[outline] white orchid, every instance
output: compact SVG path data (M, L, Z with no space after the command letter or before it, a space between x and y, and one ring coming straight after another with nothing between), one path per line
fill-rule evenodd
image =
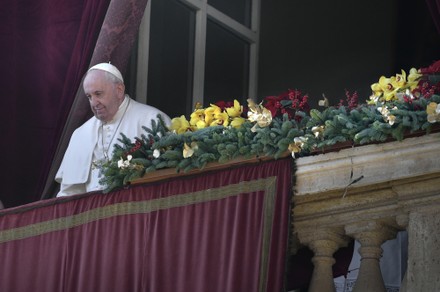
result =
M130 162L132 158L132 155L128 155L127 158L127 160L123 160L123 158L121 158L118 162L118 168L123 169L128 168L130 166Z
M155 158L159 158L160 156L160 150L156 149L153 151L153 157Z

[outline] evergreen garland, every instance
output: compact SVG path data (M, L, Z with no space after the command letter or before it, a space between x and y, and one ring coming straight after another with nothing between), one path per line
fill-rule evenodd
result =
M104 175L101 183L106 186L104 192L108 192L124 186L148 173L165 168L173 168L178 172L186 172L193 169L203 169L209 162L218 162L223 163L238 157L248 158L261 156L280 157L289 151L289 146L299 137L303 138L300 152L295 153L295 157L306 156L341 142L350 142L354 145L383 142L390 139L400 140L404 139L405 134L421 131L430 132L433 124L427 122L426 106L431 102L440 103L440 95L434 94L426 98L421 98L409 101L395 101L373 105L364 105L353 108L342 106L328 107L321 111L313 109L308 112L296 110L293 118L286 113L273 119L271 124L266 127L258 127L253 131L254 123L246 121L238 128L215 126L205 128L193 132L189 131L182 134L177 134L168 130L161 116L157 116L157 121L153 119L151 128L143 127L145 133L133 141L129 140L123 133L118 140L122 145L115 145L112 158L102 169ZM385 106L389 109L389 113L395 117L394 123L390 123L378 109ZM185 158L183 153L186 145L194 153ZM127 167L120 167L121 162L127 160L130 154L131 158ZM318 127L322 127L323 131L319 135L313 130Z

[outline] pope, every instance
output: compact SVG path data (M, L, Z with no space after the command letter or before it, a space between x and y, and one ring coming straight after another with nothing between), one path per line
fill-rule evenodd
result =
M61 185L57 197L102 190L105 187L98 182L101 178L100 166L111 159L111 154L116 143L120 143L118 139L122 133L133 141L135 137L139 137L144 133L143 126L150 128L152 120L156 120L159 114L169 127L171 120L165 113L151 106L132 100L125 92L125 87L122 75L116 67L109 63L100 63L90 68L85 75L83 83L84 92L89 101L91 110L95 115L73 132L70 141L55 179Z

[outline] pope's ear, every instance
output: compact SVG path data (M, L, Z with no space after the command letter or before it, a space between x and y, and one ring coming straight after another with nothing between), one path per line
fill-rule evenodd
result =
M119 94L120 95L124 96L125 92L125 85L122 83L118 83L116 89L117 87L117 90Z

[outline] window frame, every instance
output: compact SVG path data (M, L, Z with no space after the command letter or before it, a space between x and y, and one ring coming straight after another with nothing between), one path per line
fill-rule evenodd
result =
M192 109L198 103L203 104L206 46L206 41L207 21L209 19L215 22L249 44L249 64L248 97L257 98L258 70L259 36L260 16L260 0L251 0L251 19L250 28L240 23L208 4L208 0L177 0L194 10L195 14L195 28L194 63L192 97ZM136 94L137 100L144 103L148 103L148 61L149 51L151 8L151 1L161 1L159 0L149 0L147 4L139 30L137 54L136 83Z

